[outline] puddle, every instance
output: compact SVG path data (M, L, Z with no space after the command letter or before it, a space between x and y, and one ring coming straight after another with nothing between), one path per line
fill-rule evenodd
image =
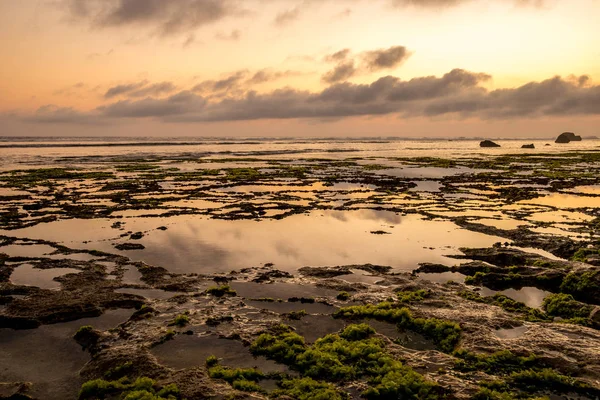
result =
M34 268L34 266L30 264L23 264L14 269L10 277L11 282L16 285L35 286L44 289L59 289L61 286L60 282L53 280L57 277L72 273L79 273L83 271L72 268L58 268L44 269Z
M430 178L441 179L445 177L463 174L481 172L486 172L483 170L476 170L466 167L449 168L429 167L409 167L407 168L393 168L375 171L378 175L387 175L404 178Z
M523 204L532 204L550 206L561 209L578 208L596 208L600 207L600 197L579 196L574 194L553 193L543 197L517 202Z
M414 192L439 192L441 188L443 185L440 183L436 181L416 181L417 186L413 188L409 189L409 191Z
M89 361L90 357L72 338L73 334L83 325L91 325L97 329L104 330L114 327L128 319L133 311L120 309L118 310L107 310L102 316L95 318L87 318L65 323L46 325L30 330L22 330L0 329L0 348L2 355L0 359L0 382L20 381L33 383L34 397L50 400L62 400L66 398L76 398L80 386L83 382L79 375L79 370Z
M326 296L334 296L339 292L329 289L320 288L310 285L304 285L284 283L277 282L268 284L264 284L248 282L231 282L230 286L236 291L238 295L247 299L256 298L268 298L281 299L285 300L292 297L303 297L308 298Z
M32 194L26 191L18 190L10 188L4 187L0 187L0 197L8 197L27 196Z
M546 296L552 293L538 289L534 287L524 287L520 289L509 289L501 291L496 291L483 287L479 293L483 296L492 296L498 293L506 296L512 299L523 303L530 307L535 308L540 308L543 302L543 300Z
M244 347L242 343L234 340L222 339L214 335L203 336L191 335L178 335L173 339L153 348L151 352L156 356L160 363L174 369L181 369L205 365L205 361L209 356L213 355L221 359L221 365L238 368L259 368L263 373L278 372L284 372L288 369L285 366L266 359L262 357L254 358L249 352L248 348Z
M415 350L431 350L435 349L435 344L421 335L415 332L404 330L399 330L395 324L374 320L367 320L363 322L369 325L379 333L388 337L393 340L397 341L401 346Z
M126 293L130 294L137 295L150 299L167 299L181 294L183 293L177 292L169 292L157 289L150 288L148 289L124 288L116 289L115 292L122 293Z
M330 316L324 315L309 315L297 320L293 320L286 323L295 328L297 333L305 338L308 343L313 343L318 339L328 334L336 333L342 330L347 325L343 320L335 319Z
M0 247L0 253L4 253L9 255L11 257L29 257L31 258L48 257L48 254L53 253L56 249L48 245L36 244L28 245L24 245L13 244L9 245Z
M98 258L87 253L73 253L71 254L59 254L51 255L47 256L47 258L56 259L61 259L90 262Z
M501 229L510 230L516 229L520 226L529 225L529 223L525 221L521 221L519 220L507 218L501 219L479 219L474 222L494 227Z
M320 303L312 303L290 302L285 301L281 302L256 301L250 300L246 300L245 303L250 306L259 309L264 309L276 312L280 314L303 310L310 314L332 314L336 309L335 307Z
M589 194L600 195L600 185L591 185L587 186L579 186L573 189L572 192L578 193Z
M496 336L502 339L513 339L518 338L524 335L528 329L528 327L526 326L520 326L520 327L501 329L496 330L494 333Z
M167 202L163 203L164 206L172 208L185 208L204 209L222 208L225 204L221 202L213 201L198 199L192 199L190 200L186 200Z
M384 279L384 277L372 275L370 275L364 271L360 270L351 270L352 274L348 274L337 276L338 279L342 279L348 282L355 283L366 283L373 284Z
M135 266L128 265L124 269L122 280L122 283L127 284L142 284L141 278L143 276Z
M424 273L418 274L419 278L427 280L434 282L443 284L451 281L460 283L464 283L465 277L464 275L456 272L444 272L442 273Z
M594 219L594 217L580 212L558 211L552 211L548 212L542 212L534 213L528 216L526 219L534 221L554 223L567 222L585 222L590 221Z
M504 239L462 229L449 221L436 221L426 220L416 215L402 216L389 211L357 210L353 211L319 211L291 216L280 220L224 220L210 219L197 215L150 219L136 219L128 222L128 229L135 231L153 230L139 241L146 249L121 252L135 261L142 261L152 265L162 266L175 273L204 273L223 272L272 263L279 269L292 271L304 266L356 265L369 263L390 266L398 270L411 270L420 262L443 263L449 259L443 256L450 253L459 254L458 247L487 247ZM100 240L92 243L80 243L79 246L115 252L110 242ZM37 226L19 231L13 234L25 234L29 237L39 237L42 232ZM89 235L104 239L115 233L98 228ZM43 233L44 237L62 235L46 226ZM370 231L386 230L391 235L372 235ZM166 231L155 230L160 225L169 226ZM71 242L70 247L79 245Z

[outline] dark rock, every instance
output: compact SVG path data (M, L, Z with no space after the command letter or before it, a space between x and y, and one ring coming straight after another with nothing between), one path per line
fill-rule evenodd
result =
M480 142L480 147L489 148L497 147L501 147L500 145L492 141L488 140L485 140Z
M345 267L341 267L303 267L298 270L302 275L323 278L330 278L345 275L351 274L352 273L349 268Z
M293 275L285 271L275 270L269 270L271 271L261 272L253 279L252 278L252 282L261 283L268 282L275 278L293 278Z
M447 272L451 270L451 269L452 268L442 264L428 263L419 263L419 268L418 268L413 272L422 273L442 273Z
M589 319L593 327L597 329L600 329L600 306L598 306L594 308L590 314Z
M528 149L533 149L535 148L534 144L525 144L521 146L521 148Z
M145 246L141 244L137 243L122 243L114 246L116 249L124 251L129 250L141 250L145 249Z
M581 136L575 135L574 133L570 132L565 132L561 134L560 134L556 140L555 139L555 143L569 143L572 141L580 141L582 140Z
M4 383L0 383L0 399L17 400L32 400L35 399L27 394L31 389L31 383L27 382L13 382L7 383L2 382Z
M73 337L74 340L81 346L83 350L88 350L92 353L102 336L101 332L92 328L91 326L83 326L77 331Z
M131 234L130 239L134 240L138 240L144 237L144 234L141 232L138 232Z

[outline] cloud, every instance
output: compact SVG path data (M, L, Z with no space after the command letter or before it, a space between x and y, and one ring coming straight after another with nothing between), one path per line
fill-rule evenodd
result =
M240 70L225 76L217 80L206 80L199 83L192 87L191 91L202 95L208 98L229 96L230 97L238 97L243 94L254 86L268 82L272 82L283 78L297 76L306 74L306 73L290 70L280 71L266 68L252 73L247 70Z
M49 104L38 108L33 115L25 116L24 120L28 122L51 124L65 124L88 125L99 125L107 123L106 119L100 118L95 112L87 113L76 110L71 107L61 107L53 104Z
M103 96L108 99L114 97L129 93L130 92L140 89L149 83L145 80L140 82L127 84L118 85L110 88L107 91Z
M368 69L372 71L378 71L384 69L391 69L398 66L410 56L410 54L404 46L394 46L387 49L382 49L365 52L363 56Z
M189 113L198 113L205 107L206 101L201 97L189 91L184 91L164 99L147 98L135 101L126 100L111 104L107 106L100 107L97 109L103 116L113 118L136 118L165 117L183 115Z
M327 83L334 83L346 80L353 76L357 72L353 61L349 61L338 64L333 70L326 73L322 76L322 80Z
M281 27L289 24L296 20L300 17L301 12L301 8L302 7L298 6L291 9L282 12L277 14L274 20L274 24Z
M43 107L26 120L41 123L74 123L79 124L102 123L123 118L151 118L173 123L186 122L235 121L269 119L309 119L318 120L359 116L396 115L402 118L446 116L450 118L506 119L554 116L600 115L600 85L593 85L586 76L563 78L555 77L539 82L531 82L515 88L488 90L485 85L492 77L487 74L455 69L439 77L427 76L405 80L392 76L382 77L368 84L335 83L321 91L315 92L284 88L265 93L242 89L245 82L253 79L256 74L252 75L246 72L235 96L219 97L207 97L191 91L183 91L164 98L129 99L115 102L86 113L69 108L50 106Z
M375 72L386 69L392 69L397 67L410 57L411 53L403 46L394 46L389 48L363 52L355 58L361 62L357 68L355 65L355 61L351 60L351 50L347 48L325 56L323 61L331 63L337 63L336 67L326 73L322 77L322 81L328 83L335 83L346 80L358 74L369 73Z
M351 51L349 48L347 48L338 51L334 53L325 56L324 60L327 62L338 62L346 60L349 55Z
M131 26L148 26L162 36L167 36L189 31L221 20L227 17L239 14L241 11L234 0L84 0L64 0L64 4L75 21L88 23L95 27L101 28Z
M259 84L269 82L275 81L283 78L303 75L305 74L297 71L288 70L284 71L279 71L268 69L263 69L256 72L251 78L246 81L246 84L251 85Z
M194 86L190 91L204 94L202 95L217 94L225 94L236 91L241 90L242 85L249 73L247 70L240 70L218 80L206 80Z

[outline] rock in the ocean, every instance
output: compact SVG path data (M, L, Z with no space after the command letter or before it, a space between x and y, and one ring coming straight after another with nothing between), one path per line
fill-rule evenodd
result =
M533 149L535 148L534 144L525 144L520 148L529 149Z
M555 143L569 143L572 141L580 141L582 140L581 136L575 135L574 133L570 132L565 132L561 134L560 134L556 140Z
M485 140L480 142L480 147L501 147L500 145L492 141L488 140Z

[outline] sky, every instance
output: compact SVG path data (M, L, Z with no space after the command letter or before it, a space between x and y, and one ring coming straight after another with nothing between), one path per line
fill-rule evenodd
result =
M0 0L0 136L198 136L221 137L391 137L553 137L564 131L600 137L600 0L18 0Z

